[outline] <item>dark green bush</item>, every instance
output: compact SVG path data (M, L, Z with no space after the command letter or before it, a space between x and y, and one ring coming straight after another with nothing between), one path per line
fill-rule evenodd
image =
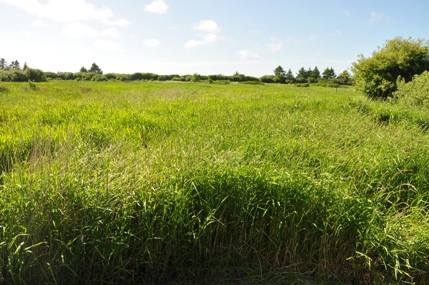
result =
M45 74L42 70L30 68L28 68L25 70L25 74L27 75L28 80L35 82L46 82L47 80L45 76Z

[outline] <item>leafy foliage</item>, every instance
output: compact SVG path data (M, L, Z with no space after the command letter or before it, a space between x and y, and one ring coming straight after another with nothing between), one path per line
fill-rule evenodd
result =
M419 75L415 75L412 81L406 83L402 80L398 80L398 90L392 94L396 98L400 101L412 106L421 106L429 109L429 71L425 71Z
M397 89L397 83L398 78L402 78L407 82L411 80L415 74L419 74L426 70L429 70L429 48L428 43L420 39L416 40L398 37L386 42L385 46L373 52L372 57L367 58L362 55L360 55L358 60L353 64L352 69L353 70L356 89L364 93L370 98L380 98L385 99L391 96Z
M27 75L28 80L38 82L45 82L46 80L46 78L44 73L42 70L30 68L28 68L25 70L25 74Z

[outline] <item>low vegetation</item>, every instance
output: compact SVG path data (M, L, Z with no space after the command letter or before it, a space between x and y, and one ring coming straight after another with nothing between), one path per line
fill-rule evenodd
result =
M353 64L352 68L356 89L367 95L371 99L386 99L391 97L398 87L397 83L402 81L407 82L411 81L415 75L421 74L423 72L429 70L429 42L422 39L415 40L411 38L405 39L398 37L386 42L384 46L373 52L372 57L364 57L362 54L357 61Z
M0 278L7 283L28 284L56 283L79 284L101 283L120 284L210 283L237 284L427 284L429 280L429 182L428 113L424 107L407 104L400 100L385 102L370 101L350 88L333 88L310 86L301 89L291 85L269 85L156 82L87 82L65 81L40 83L1 83L0 97Z

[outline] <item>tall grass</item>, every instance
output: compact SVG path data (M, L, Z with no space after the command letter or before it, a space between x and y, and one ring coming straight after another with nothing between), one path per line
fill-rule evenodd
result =
M20 284L49 283L87 284L92 283L124 283L147 284L172 282L221 283L367 283L424 284L428 282L429 246L428 190L429 156L426 129L420 124L427 119L424 112L366 100L347 88L338 89L315 87L227 85L168 83L110 83L48 82L29 89L28 84L8 83L0 94L0 252L1 278L7 282ZM380 119L380 114L389 114L389 118Z

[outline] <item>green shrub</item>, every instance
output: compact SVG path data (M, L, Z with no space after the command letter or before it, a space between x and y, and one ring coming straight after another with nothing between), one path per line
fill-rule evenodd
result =
M409 105L414 106L419 106L429 108L429 72L425 71L420 75L416 75L411 82L406 83L402 80L398 80L398 89L393 95L400 101Z
M4 92L8 91L8 88L2 83L0 83L0 92Z
M12 70L10 71L6 71L8 78L9 79L5 81L18 82L26 82L28 79L27 75L24 71L18 70Z
M92 81L108 81L108 80L105 76L100 74L96 74L93 78L92 76Z
M264 83L260 81L244 81L239 83L241 84L256 85L264 85Z
M297 87L310 87L310 84L308 83L300 83L295 85Z
M37 88L36 84L30 80L28 80L28 84L30 89L32 90L36 90Z
M367 58L361 55L357 62L353 63L352 69L354 76L355 86L357 90L362 92L367 96L372 99L378 98L383 99L390 97L397 89L396 83L399 77L403 78L407 82L411 81L414 75L419 74L426 70L429 70L429 47L428 43L422 40L405 39L399 37L386 42L385 46L373 52L372 57Z
M47 80L43 71L38 69L28 68L25 71L26 77L27 75L28 80L35 82L46 82Z

